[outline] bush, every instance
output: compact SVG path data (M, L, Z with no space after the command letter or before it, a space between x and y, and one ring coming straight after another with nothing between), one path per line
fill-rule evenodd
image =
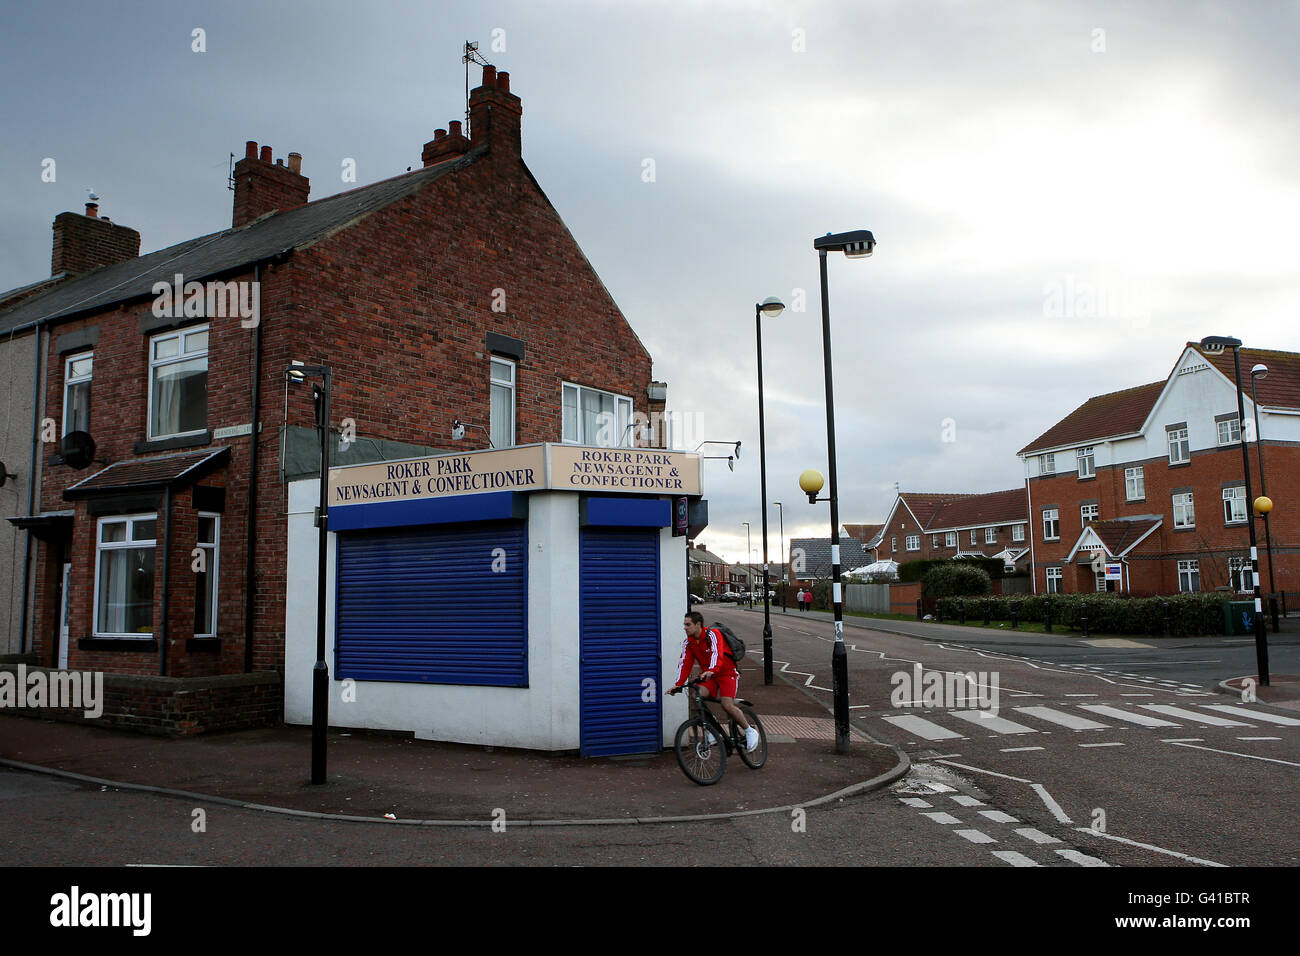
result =
M973 566L981 568L993 579L999 579L1010 575L1005 571L1005 565L1000 559L990 558L938 558L936 559L921 559L900 563L898 569L898 582L903 583L923 581L927 572L934 567L953 566ZM1026 576L1028 572L1016 572L1014 576Z
M926 573L922 582L924 597L939 598L963 595L986 595L991 593L992 586L989 574L974 562L958 561L945 561L930 568Z
M968 599L964 601L967 620L982 620L987 600L991 620L1010 621L1013 607L1020 622L1042 622L1050 608L1052 625L1080 631L1084 611L1090 632L1117 634L1160 635L1163 631L1163 622L1166 606L1169 612L1171 636L1222 635L1224 596L1216 594L1187 594L1142 598L1111 594L1057 594L1053 595L1018 595ZM936 603L942 619L956 619L959 615L958 597L945 596Z
M689 593L706 598L709 596L709 584L707 579L702 576L695 576L690 579L689 586Z

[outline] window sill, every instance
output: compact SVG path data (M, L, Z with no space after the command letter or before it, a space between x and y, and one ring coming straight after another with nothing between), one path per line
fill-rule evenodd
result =
M1139 498L1126 498L1125 500L1127 504L1145 503L1146 501L1145 497L1141 497Z
M1197 528L1193 525L1194 526L1190 526L1182 527L1176 526L1172 529L1174 533L1194 532Z
M132 653L149 652L155 652L159 649L157 641L152 635L144 637L122 636L124 637L90 636L79 638L77 644L78 648L84 650L96 650L115 651Z
M1168 467L1173 468L1186 467L1191 465L1190 459L1189 461L1170 462Z
M145 454L157 451L171 450L206 446L212 443L212 434L210 430L206 430L200 433L172 437L163 439L149 440L135 443L133 447L133 454Z
M1096 476L1094 472L1094 474L1086 476L1079 476L1078 479L1080 481L1086 481L1095 480Z

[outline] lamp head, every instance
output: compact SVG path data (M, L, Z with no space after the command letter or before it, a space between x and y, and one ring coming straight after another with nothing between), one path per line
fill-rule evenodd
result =
M299 371L295 371L295 367L303 367L305 363L298 360L292 360L290 364L291 367L285 372L289 381L295 384L302 384L305 380L305 375Z
M1266 365L1262 364L1256 364L1250 371L1251 378L1263 378L1267 377L1268 369Z
M872 255L876 241L871 231L867 230L857 230L838 234L828 234L814 240L814 248L818 251L842 251L848 258L862 258Z
M1235 349L1241 347L1241 340L1232 337L1224 336L1209 336L1202 339L1199 344L1204 351L1210 354L1222 354L1226 349L1230 348Z
M735 444L734 457L738 460L740 456L741 441L736 441Z
M1273 502L1266 496L1260 496L1255 499L1253 505L1255 510L1258 514L1265 515L1269 513L1273 508Z
M820 472L815 469L808 469L801 474L799 480L800 487L808 496L810 504L815 502L817 496L824 484L824 479Z
M729 471L735 472L734 471L735 456L727 456Z
M459 440L463 438L465 433L465 425L459 420L453 421L452 438L454 440Z
M783 312L785 307L783 302L778 298L774 296L769 296L759 305L759 309L765 316L772 317L777 317Z

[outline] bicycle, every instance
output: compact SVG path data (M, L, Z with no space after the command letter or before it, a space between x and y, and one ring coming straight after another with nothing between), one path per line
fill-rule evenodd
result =
M692 693L691 715L677 729L674 747L679 766L690 779L700 785L712 785L724 775L727 755L735 749L746 766L758 770L765 764L767 756L767 740L765 731L750 701L738 698L735 703L741 710L750 726L758 730L759 742L753 751L746 750L745 735L733 718L728 717L729 727L725 730L701 698L698 685L703 681L699 677L681 685Z

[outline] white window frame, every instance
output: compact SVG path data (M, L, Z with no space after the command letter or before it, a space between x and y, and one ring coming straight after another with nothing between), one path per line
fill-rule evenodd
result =
M154 632L112 632L100 630L99 610L101 605L100 589L102 556L104 551L157 549L157 528L158 514L154 512L102 517L96 523L96 550L93 605L92 612L92 633L97 637L128 639L152 639ZM133 541L134 528L137 521L155 521L155 538ZM103 542L103 527L113 524L126 524L126 533L122 542ZM157 557L155 553L154 573L156 587ZM151 613L151 626L156 624Z
M1076 457L1078 472L1078 476L1080 480L1095 477L1095 455L1093 446L1088 446L1076 450Z
M1039 475L1048 475L1056 473L1055 458L1055 453L1046 453L1039 456Z
M627 396L592 387L565 381L561 383L561 410L562 416L561 439L562 443L602 447L633 447L634 432L638 430L626 427L634 423L635 410L633 400ZM596 446L595 436L585 436L582 396L584 392L591 392L612 397L615 401L616 429L622 433L615 445L607 446ZM564 396L567 389L575 389L576 438L568 438L564 424L565 408ZM626 422L620 412L626 408Z
M989 527L985 529L985 545L997 543L997 527Z
M1240 444L1240 418L1235 418L1219 420L1216 424L1217 439L1220 446L1235 445ZM1233 436L1234 426L1237 434Z
M201 511L197 513L199 519L213 519L213 542L204 542L196 537L195 548L207 551L206 563L209 579L212 583L211 615L212 629L206 633L195 632L194 637L216 637L218 632L219 598L219 578L221 519L221 514ZM196 602L198 596L196 587Z
M1172 495L1173 521L1173 528L1195 528L1194 492L1186 492Z
M171 330L150 337L148 341L147 390L147 405L146 410L148 437L150 441L200 434L206 431L206 412L204 427L183 432L165 433L155 433L153 395L156 369L172 364L196 360L201 357L205 360L205 372L211 346L211 331L209 325L204 324ZM160 360L155 358L157 344L172 338L180 338L180 348L177 355ZM201 351L185 352L187 337L200 332L207 333L209 342ZM205 387L205 406L207 399L207 391Z
M1179 560L1177 564L1178 573L1179 593L1195 593L1201 590L1200 582L1199 563L1198 559ZM1194 583L1195 587L1190 586Z
M1171 465L1186 463L1190 461L1190 450L1189 431L1186 427L1176 429L1167 429L1168 459Z
M938 550L941 546L940 542L941 540L940 535L937 533L932 533L931 538L932 550Z
M1047 508L1042 510L1043 532L1044 541L1060 540L1060 529L1059 508ZM1054 527L1055 534L1049 534L1049 521Z
M1238 593L1253 593L1253 569L1249 556L1229 557L1228 566L1229 582Z
M1086 526L1090 520L1099 520L1099 504L1095 503L1091 504L1084 504L1080 506L1081 523Z
M1224 505L1224 514L1225 524L1244 524L1247 520L1247 510L1244 486L1236 486L1222 489L1222 494ZM1234 512L1238 510L1239 503L1240 516L1234 516Z
M1058 594L1062 593L1063 571L1062 567L1048 567L1046 570L1046 585L1048 594Z
M1145 500L1144 465L1125 468L1125 478L1126 500L1130 501Z
M1012 529L1012 541L1021 541L1025 540L1025 526L1021 524L1015 524Z
M971 528L969 535L969 540L971 545L977 545L977 537L978 529Z
M494 448L513 447L516 443L516 413L517 405L516 396L517 364L513 359L491 354L489 366L489 438ZM495 436L491 434L492 418L492 407L498 387L509 388L509 436ZM508 377L498 377L498 366L504 367L508 372ZM499 445L496 441L496 437L506 437L505 443Z
M87 386L87 432L89 428L89 411L91 384L93 380L93 349L72 354L66 357L64 365L63 420L63 429L62 434L66 436L69 431L68 415L70 407L69 394L72 388L83 384ZM73 364L88 359L91 363L91 371L83 375L73 375Z
M908 535L905 539L905 546L907 551L921 551L921 537L918 533L917 535Z
M945 548L956 548L958 545L958 537L957 532L953 531L945 532L945 537L944 544Z
M897 535L891 537L891 553L897 553Z

